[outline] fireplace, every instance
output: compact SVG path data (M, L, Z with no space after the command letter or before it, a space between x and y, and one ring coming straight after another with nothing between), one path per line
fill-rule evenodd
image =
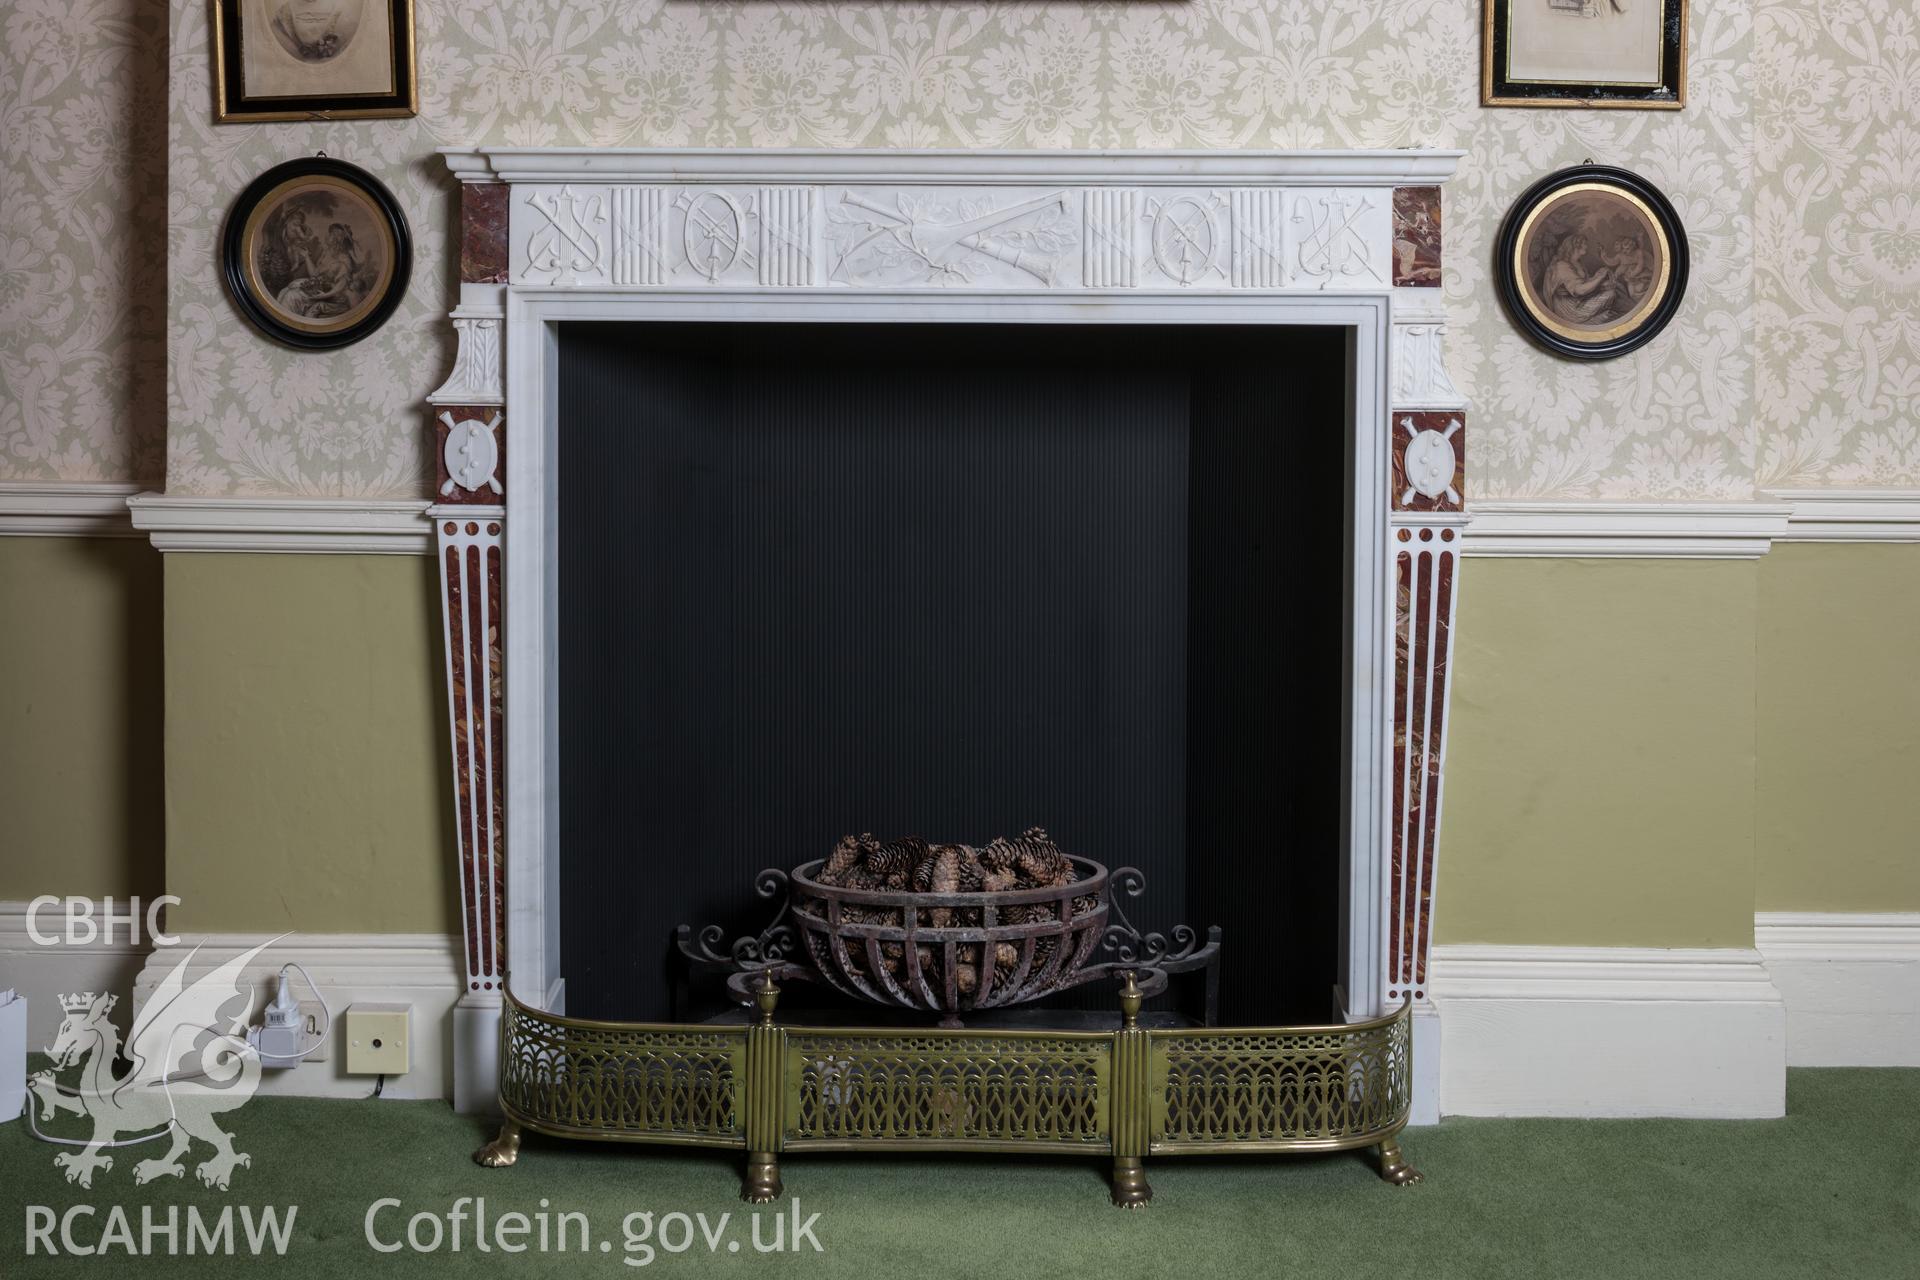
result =
M482 1110L496 1097L502 1003L523 1028L550 1014L657 1017L668 987L667 923L738 912L728 901L757 867L809 860L851 830L978 841L1037 822L1089 857L1155 863L1151 925L1179 917L1246 935L1226 989L1253 1021L1335 1017L1364 1026L1411 1001L1415 1108L1431 1111L1438 1028L1424 990L1442 774L1447 651L1464 486L1464 403L1444 374L1438 191L1458 157L1451 152L1051 153L657 151L484 148L446 153L463 186L460 360L434 402L468 991L456 1015L456 1103ZM1004 613L1036 618L1034 643L1014 627L967 646L968 629ZM885 644L903 615L929 624L933 643ZM664 895L648 887L675 849L695 851ZM1256 905L1300 914L1263 933ZM893 540L862 531L888 505Z
M558 608L561 963L569 1014L596 1019L664 1020L674 1012L673 926L692 919L748 927L752 873L821 857L846 833L923 834L973 843L1041 824L1071 852L1143 871L1152 890L1134 910L1141 928L1220 925L1230 940L1221 1006L1230 1023L1320 1022L1333 1015L1344 771L1340 750L1347 576L1341 537L1300 543L1295 528L1342 529L1347 498L1338 487L1279 504L1275 479L1294 467L1337 476L1346 470L1346 334L1331 327L662 324L563 324L558 335L559 580Z

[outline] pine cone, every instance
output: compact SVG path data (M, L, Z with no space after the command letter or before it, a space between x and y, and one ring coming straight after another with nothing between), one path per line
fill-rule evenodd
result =
M859 864L863 855L863 848L860 840L852 836L842 837L828 857L819 877L823 884L846 887L848 874Z
M909 837L901 840L871 843L866 850L864 864L870 874L881 880L887 888L896 890L906 888L920 862L928 853L928 842L918 837Z
M1072 864L1066 856L1051 840L1043 828L1033 826L1012 843L1015 850L1018 868L1031 887L1051 887L1071 883L1073 876Z

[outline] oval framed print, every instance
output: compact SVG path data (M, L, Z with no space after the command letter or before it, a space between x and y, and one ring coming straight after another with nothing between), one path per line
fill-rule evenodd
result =
M1569 358L1596 360L1617 357L1646 344L1665 327L1680 307L1689 275L1685 232L1669 200L1647 180L1625 169L1589 164L1562 169L1526 190L1507 213L1496 240L1495 275L1499 295L1513 322L1538 345Z
M245 188L228 213L222 240L222 271L228 291L243 315L266 335L291 347L313 350L345 347L373 333L391 316L408 284L412 262L410 234L403 212L389 190L371 174L342 160L319 156L286 162L263 173Z

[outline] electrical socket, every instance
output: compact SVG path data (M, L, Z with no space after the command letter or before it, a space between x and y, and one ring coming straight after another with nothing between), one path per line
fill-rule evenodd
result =
M304 1060L310 1062L323 1062L328 1059L333 1030L328 1026L329 1014L318 1000L306 1000L299 1003L300 1015L300 1029L305 1041L313 1047ZM321 1034L323 1028L328 1032L323 1038Z

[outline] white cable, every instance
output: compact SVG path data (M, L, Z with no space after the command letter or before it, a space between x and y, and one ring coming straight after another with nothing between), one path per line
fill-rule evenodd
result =
M313 1041L298 1056L302 1061L325 1044L331 1025L331 1013L330 1006L321 990L301 964L290 960L279 970L283 977L289 969L298 971L322 1007L326 1019L325 1023L315 1034Z

